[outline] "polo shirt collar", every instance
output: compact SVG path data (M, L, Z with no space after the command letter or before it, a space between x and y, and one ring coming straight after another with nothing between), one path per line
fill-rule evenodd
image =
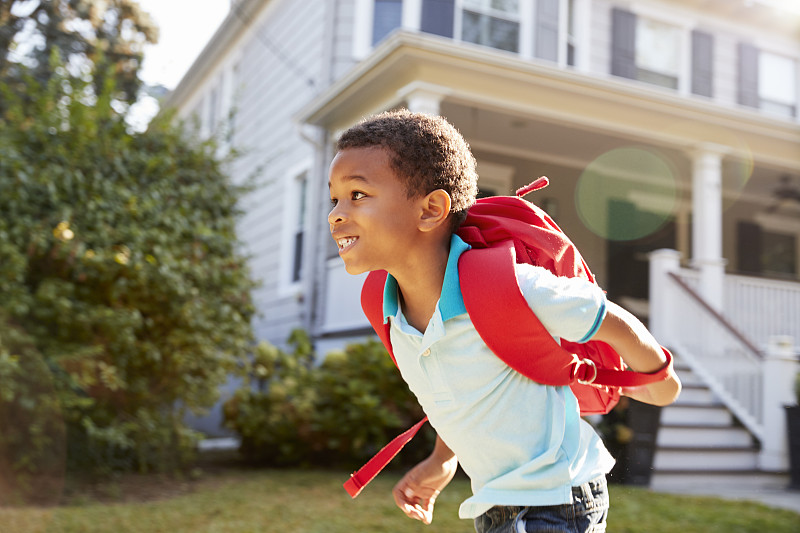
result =
M458 236L454 234L451 237L450 248L441 294L438 304L439 310L443 321L450 319L467 312L461 292L458 271L458 261L462 253L472 248ZM384 324L388 318L396 316L399 308L398 293L398 285L396 279L389 273L384 287L383 308Z

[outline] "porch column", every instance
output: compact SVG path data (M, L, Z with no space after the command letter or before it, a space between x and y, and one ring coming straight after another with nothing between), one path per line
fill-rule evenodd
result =
M674 333L672 321L677 308L674 298L676 292L674 284L668 278L669 272L678 272L680 265L680 252L669 249L660 249L649 253L649 260L649 328L655 338L664 346L671 346Z
M691 265L700 270L700 294L715 310L722 311L724 303L724 277L726 260L722 257L722 158L727 150L722 146L709 144L698 147L691 155L693 164L692 201L693 220L692 227L693 240Z
M436 85L419 82L413 82L400 89L397 94L400 98L405 100L409 111L423 113L436 116L440 114L440 105L445 95L444 89Z
M798 369L798 363L795 354L793 338L788 336L777 336L770 339L763 363L762 386L764 422L764 436L759 457L760 470L779 472L788 471L789 466L786 418L784 406L796 403L793 388Z

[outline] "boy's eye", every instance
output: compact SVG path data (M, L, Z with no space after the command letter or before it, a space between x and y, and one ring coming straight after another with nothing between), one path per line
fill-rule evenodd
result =
M365 193L358 191L353 191L351 195L353 201L354 200L358 200L365 197L366 196Z
M336 207L338 200L334 198L331 198L330 201L332 207Z

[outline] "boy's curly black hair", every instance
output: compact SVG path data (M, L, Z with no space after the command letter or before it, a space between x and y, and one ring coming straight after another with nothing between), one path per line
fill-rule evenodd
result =
M405 182L409 198L426 195L435 190L442 189L451 196L451 220L453 232L462 223L470 206L474 203L477 192L476 162L467 143L455 127L442 117L402 110L388 111L365 119L344 132L339 138L336 147L337 151L353 148L378 146L386 148L390 153L390 164L399 178Z

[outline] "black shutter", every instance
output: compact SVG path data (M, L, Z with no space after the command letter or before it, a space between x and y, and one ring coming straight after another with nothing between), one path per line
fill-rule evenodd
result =
M758 90L758 60L759 50L754 46L747 43L739 43L738 48L739 57L738 88L738 102L743 105L758 108L760 104Z
M695 94L708 97L713 97L713 50L714 40L712 35L695 29L692 33L692 93Z
M637 71L635 61L636 31L636 15L619 7L612 10L611 61L611 74L631 79L636 79Z
M760 226L751 222L745 221L739 221L737 227L737 267L739 272L751 274L760 274L763 269L762 261L763 243L763 233Z
M453 37L454 15L454 0L423 0L422 6L421 23L421 31L442 36L451 38Z
M560 0L537 0L536 7L535 57L553 61L557 61L558 57L559 4Z

